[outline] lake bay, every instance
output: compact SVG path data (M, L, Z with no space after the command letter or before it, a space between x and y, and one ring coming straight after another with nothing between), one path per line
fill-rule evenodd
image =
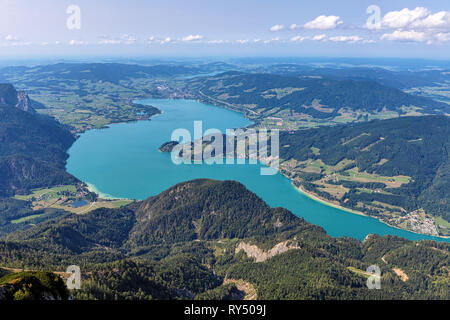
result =
M193 135L194 121L203 121L203 130L218 129L223 132L227 129L245 127L251 124L243 115L232 111L191 100L173 100L147 99L138 103L150 105L162 110L162 114L152 117L150 121L143 121L132 123L112 124L109 128L89 131L82 134L69 151L70 156L67 162L67 171L90 185L101 195L105 197L137 199L142 200L159 193L180 182L201 178L221 180L235 180L241 182L250 190L255 193L272 207L284 207L311 223L321 226L332 236L348 236L363 240L368 234L395 235L412 240L426 239L441 241L450 241L449 239L417 234L389 226L373 218L358 215L323 204L307 197L294 188L289 180L280 174L269 176L260 175L261 165L210 165L204 164L178 165L172 164L170 153L162 153L157 150L165 142L170 141L173 130L179 128L189 129Z

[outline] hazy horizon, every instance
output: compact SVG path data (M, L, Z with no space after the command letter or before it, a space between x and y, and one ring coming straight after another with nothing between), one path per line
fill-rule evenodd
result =
M447 59L450 48L450 3L444 0L427 1L426 8L421 1L357 1L344 1L318 0L306 6L304 1L285 0L281 1L259 0L217 2L204 0L189 2L179 0L153 1L134 0L133 5L123 0L99 0L94 2L85 0L69 1L42 0L38 3L24 0L0 0L0 55L1 59L40 57L60 57L121 56L184 57L289 56L366 57Z

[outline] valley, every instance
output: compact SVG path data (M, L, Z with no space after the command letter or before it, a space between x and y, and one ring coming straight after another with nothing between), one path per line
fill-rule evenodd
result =
M21 87L28 86L34 101L39 101L45 109L36 109L39 113L53 116L63 123L67 124L72 132L78 135L92 128L102 128L116 122L147 120L161 111L151 105L136 103L134 99L140 96L167 97L174 99L194 98L236 111L243 112L256 128L275 128L291 132L300 129L360 122L403 116L421 116L424 109L413 106L406 107L402 101L396 108L349 110L323 107L317 98L312 99L312 108L303 108L303 113L295 112L285 106L277 108L276 103L286 104L296 94L305 95L306 86L320 86L323 80L297 80L291 76L267 75L268 79L274 79L268 87L264 80L264 75L231 72L195 77L180 77L176 74L162 78L157 74L169 70L166 66L150 67L157 71L156 75L146 73L149 67L114 64L105 69L100 64L80 65L61 64L52 66L23 69L17 68L8 68L4 74L10 79L19 82ZM294 159L282 159L282 172L297 185L301 184L303 191L328 203L373 216L391 225L426 234L447 236L449 232L446 223L439 223L426 209L426 214L405 214L414 211L397 201L386 201L387 197L395 197L387 188L397 189L403 185L409 185L413 178L406 175L383 175L365 172L359 172L357 167L352 167L352 160L344 159L339 163L330 166L320 160L320 150L311 145L310 149L319 155L296 163ZM220 95L203 86L208 83L215 84L219 90L244 90L238 94L252 95L250 99L263 105L267 102L276 106L256 109L252 106L238 101L236 93L227 93ZM427 103L429 110L423 114L438 112L429 108L431 106L443 108L445 114L446 104L432 102L423 98L408 97L401 93L386 89L386 93L398 95L402 99L411 99L416 104ZM34 205L35 210L49 207L78 212L84 212L86 208L72 208L66 204L63 198L56 202L41 202ZM58 94L51 88L52 84L41 79L40 74L43 70L52 73L58 81ZM119 199L115 202L109 200L101 202L89 202L90 210L99 207L109 207L123 204ZM182 68L178 72L195 72L212 67L199 65L188 71ZM384 198L352 202L345 196L350 194L358 198ZM312 183L308 180L314 175L321 178ZM345 86L349 80L343 80L335 86ZM253 91L262 92L262 101ZM124 74L118 77L109 75L118 74L118 70ZM368 145L364 147L369 151L372 145ZM243 78L246 85L241 88ZM229 85L220 84L228 80ZM232 103L227 102L234 95ZM387 159L380 159L382 165ZM332 99L331 95L324 98ZM83 96L78 95L83 90ZM67 82L66 86L59 85ZM416 210L423 208L416 206Z
M352 306L356 304L373 313L393 307L399 318L419 308L445 315L450 295L450 13L449 0L381 1L281 1L110 1L0 0L0 303L2 314L65 317L87 317L90 306L104 318L106 314L133 313L177 319L283 318L283 314L329 316L325 313L362 316Z
M252 96L264 74L213 73L204 77L144 76L139 72L119 79L104 77L96 78L98 66L81 66L74 70L92 70L78 74L64 65L53 72L60 77L57 91L38 76L43 69L29 70L22 79L16 69L7 76L21 83L18 88L30 90L32 109L14 112L14 117L40 121L52 130L34 132L39 141L54 145L55 159L42 156L46 166L52 162L64 171L64 180L49 180L46 169L4 187L5 198L0 199L0 275L7 273L4 283L10 286L11 271L29 281L40 281L42 269L62 273L67 262L80 264L85 272L84 289L73 294L75 299L335 299L374 299L447 298L448 262L447 181L445 177L449 131L447 104L378 87L390 99L397 94L400 100L395 106L371 109L372 102L360 109L328 106L322 101L333 101L334 95L311 99L311 105L295 106L286 100L307 90L292 84L289 77L276 77L283 85L274 84L259 90L262 96ZM167 142L174 127L189 127L198 119L204 119L206 127L225 129L230 127L281 128L281 173L268 180L256 178L263 164L226 167L201 165L191 168L173 166L167 154L171 146L160 147ZM383 283L390 283L380 293L365 290L366 268L373 263L383 263ZM50 125L46 116L55 117L63 126ZM245 99L255 100L261 107L246 103ZM347 82L338 82L328 85L340 87ZM24 140L27 152L34 148ZM54 137L67 137L63 144ZM75 79L66 78L71 72L77 75ZM130 280L128 275L137 279L139 284ZM234 81L223 87L222 81ZM235 77L246 77L237 83Z

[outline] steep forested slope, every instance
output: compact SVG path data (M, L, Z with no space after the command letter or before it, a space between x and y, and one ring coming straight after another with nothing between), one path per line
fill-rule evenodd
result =
M0 196L6 196L18 192L40 187L74 182L77 180L65 172L65 162L68 156L65 152L75 140L71 133L51 118L24 111L17 107L17 93L12 85L0 85L0 99L1 103L0 108Z
M237 299L249 294L248 290L253 290L257 297L264 299L402 299L421 298L448 299L447 289L449 257L449 245L427 241L414 242L394 237L369 236L363 243L352 239L330 237L319 227L311 225L284 209L271 209L263 201L236 182L226 181L197 180L179 184L156 196L120 209L101 209L82 216L69 215L12 235L0 243L0 266L22 266L28 269L65 270L67 262L80 265L86 277L81 291L73 292L74 297L80 299L209 299ZM382 271L381 290L370 290L366 287L367 267L373 264L379 265ZM399 269L410 278L404 280L397 273ZM260 259L258 252L272 252ZM243 290L238 282L246 284Z
M394 87L400 89L404 89L416 87L432 86L440 83L444 83L450 79L450 75L447 70L394 71L378 67L355 67L339 68L325 67L319 68L302 65L285 63L287 64L276 64L265 67L261 67L262 71L272 73L289 76L302 77L322 77L327 79L368 80L373 80L388 86Z
M194 79L188 83L189 88L215 100L212 101L220 102L269 116L274 115L281 117L285 115L301 114L321 119L330 119L343 115L349 111L356 111L362 114L367 113L372 114L389 111L403 115L407 113L408 107L423 113L441 114L450 110L449 105L426 98L410 95L398 89L386 86L372 80L332 79L310 79L270 74L249 74L237 72L228 72L213 77Z
M425 117L406 117L360 124L281 133L281 158L292 163L285 168L293 173L293 178L311 190L338 201L343 205L363 209L359 203L371 204L375 201L403 208L409 212L423 207L427 213L443 216L448 222L450 209L450 180L448 176L450 137L450 118L443 116L429 116ZM326 186L329 190L340 185L345 192L339 195L327 194Z
M22 273L8 274L0 278L0 300L69 300L69 292L66 287L64 281L56 275L49 272L20 272Z

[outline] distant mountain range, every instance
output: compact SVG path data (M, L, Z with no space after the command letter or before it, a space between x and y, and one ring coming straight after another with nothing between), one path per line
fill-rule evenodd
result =
M392 71L384 68L376 67L357 67L337 68L325 67L319 68L310 66L295 64L275 64L259 68L260 72L271 73L287 76L293 76L303 78L321 77L326 79L343 80L369 80L376 81L382 84L400 89L407 89L415 87L432 86L450 81L450 70L432 70L410 71Z
M165 64L148 66L133 64L111 63L57 63L59 64L31 67L6 67L0 70L0 75L6 79L12 80L16 74L33 74L30 80L26 81L27 86L39 85L39 80L44 80L51 83L51 79L70 80L83 80L95 82L101 81L117 84L122 80L126 80L130 78L171 78L179 76L186 76L212 72L219 70L225 71L230 70L233 66L223 63L209 63L196 65L172 64Z

